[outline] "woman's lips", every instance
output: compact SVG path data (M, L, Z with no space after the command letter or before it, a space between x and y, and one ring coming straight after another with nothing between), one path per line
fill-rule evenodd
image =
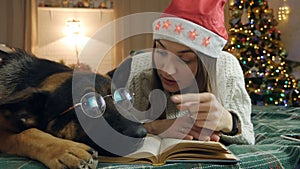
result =
M163 83L169 86L172 86L177 84L177 81L168 79L162 76L161 79Z

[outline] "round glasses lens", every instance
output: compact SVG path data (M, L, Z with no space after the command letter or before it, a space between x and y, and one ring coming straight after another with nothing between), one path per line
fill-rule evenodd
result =
M132 97L129 91L130 90L128 90L124 88L119 88L121 89L117 89L114 93L113 98L115 102L118 102L126 100L131 101L132 99Z
M115 91L113 95L113 100L114 98L115 103L117 106L122 108L128 110L133 107L132 106L133 98L128 89L124 88L120 88Z
M88 116L93 118L97 118L102 116L106 108L106 105L104 100L102 96L94 92L92 92L85 94L81 99L81 106L84 113Z

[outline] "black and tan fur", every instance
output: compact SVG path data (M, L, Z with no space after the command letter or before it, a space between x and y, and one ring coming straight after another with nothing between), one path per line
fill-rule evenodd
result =
M58 115L69 107L73 105L73 98L79 98L86 93L94 90L104 96L110 94L111 85L111 81L108 77L90 72L83 72L79 71L75 72L70 68L61 64L47 60L41 59L27 53L19 49L17 49L10 53L0 52L0 151L6 153L23 156L38 160L45 164L48 168L80 168L80 166L89 165L96 155L96 151L102 154L113 155L104 150L92 141L83 130L78 120L74 109L67 113ZM103 117L115 130L125 135L138 138L143 138L146 134L146 130L142 125L126 119L118 113L111 98L106 98L107 107ZM141 145L142 141L138 141L128 148L128 153L135 150ZM98 128L99 134L110 135ZM75 97L72 93L72 87L75 92ZM78 78L74 79L74 73Z

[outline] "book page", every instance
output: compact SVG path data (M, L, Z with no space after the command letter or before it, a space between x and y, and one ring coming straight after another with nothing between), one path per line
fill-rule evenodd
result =
M124 157L109 157L99 156L99 162L127 163L140 164L144 164L161 165L167 162L205 162L209 161L214 162L230 162L237 161L237 159L225 146L218 142L210 142L190 140L182 140L178 139L168 138L160 139L162 138L150 134L145 138L143 146L139 150Z
M210 150L214 152L227 152L227 148L225 146L218 142L211 141L207 141L189 140L185 140L169 138L166 138L161 141L161 153L175 146L177 147L184 148L190 147L191 148L196 148L205 150L209 151Z
M218 142L208 141L185 140L167 138L168 139L163 139L161 145L161 152L160 159L165 160L171 159L172 160L205 160L211 159L220 160L228 160L230 159L235 160L234 156L225 146Z
M148 164L157 163L157 155L158 155L160 151L159 152L161 141L161 139L157 136L151 135L147 135L145 138L144 143L142 147L136 151L123 157L115 157L99 156L98 160L100 161L98 162L106 162L121 163Z
M124 157L137 158L147 158L151 156L156 156L160 153L159 148L160 150L161 140L158 136L156 136L148 134L145 138L143 146L135 152L130 154Z

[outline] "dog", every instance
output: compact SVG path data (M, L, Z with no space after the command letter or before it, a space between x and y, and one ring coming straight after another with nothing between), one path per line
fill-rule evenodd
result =
M105 112L100 117L94 118L85 115L83 108L74 106L86 93L93 92L97 93L103 96L111 95L112 80L109 76L97 74L92 72L75 70L60 63L40 58L20 49L9 48L1 44L0 54L0 151L5 153L23 156L40 161L46 166L53 169L68 168L95 168L97 164L97 154L114 156L121 155L109 151L96 143L88 134L89 130L96 132L98 137L108 144L112 141L109 137L111 133L101 127L101 120L106 122L109 126L120 134L134 138L138 138L133 142L130 142L123 146L122 155L128 154L140 148L143 143L143 139L146 135L147 131L142 124L131 120L119 113L111 97L103 97L106 104ZM81 124L80 119L89 125L86 130ZM122 139L115 140L118 144L122 143Z

